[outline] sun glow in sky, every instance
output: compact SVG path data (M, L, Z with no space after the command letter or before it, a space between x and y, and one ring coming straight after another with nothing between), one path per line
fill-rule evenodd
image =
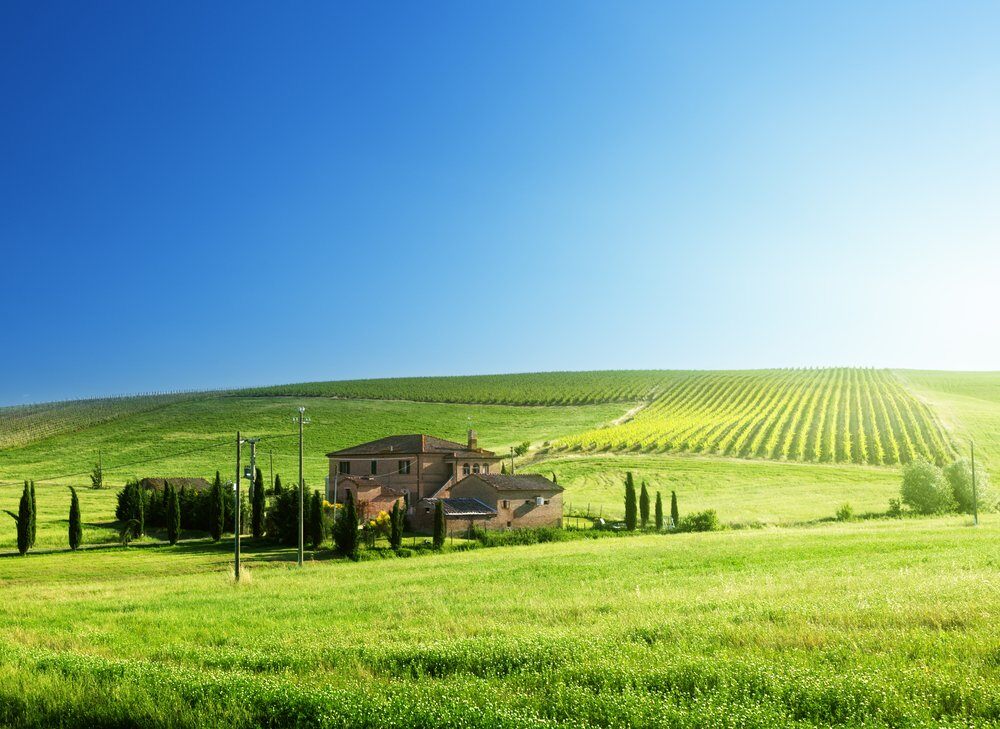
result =
M0 312L0 404L116 393L379 376L609 368L728 368L841 365L1000 370L1000 98L1000 7L993 3L843 3L504 3L100 4L14 2L0 7L0 238L4 299Z

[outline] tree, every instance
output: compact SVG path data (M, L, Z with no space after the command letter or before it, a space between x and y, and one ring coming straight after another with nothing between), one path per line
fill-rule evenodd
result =
M90 475L90 479L92 483L92 488L97 489L103 488L103 468L99 457L98 461L95 465Z
M354 560L358 559L358 517L353 492L348 491L342 508L339 512L334 529L334 538L338 551L342 554Z
M317 550L324 540L323 509L323 503L320 490L316 489L312 494L309 512L309 535L312 549Z
M70 549L75 551L79 547L82 542L82 524L81 515L78 497L75 490L71 485L71 502L69 516L69 524L68 537Z
M274 480L273 488L273 492L276 496L282 494L283 488L279 474L276 474Z
M402 543L403 533L403 526L405 511L400 505L398 499L394 504L391 514L390 533L390 547L394 550L400 549Z
M4 511L13 518L17 526L17 547L20 554L25 555L31 546L30 536L31 514L31 496L29 484L25 481L24 486L17 513L7 510Z
M932 514L946 512L955 508L955 503L951 488L944 479L940 468L926 461L918 460L907 464L903 470L903 479L901 489L901 499L918 514Z
M661 494L658 490L656 493L655 506L655 526L657 531L662 531L664 518Z
M636 530L637 525L637 515L636 492L632 472L627 472L625 483L625 522L626 528L630 531Z
M641 526L644 530L648 526L650 511L650 500L646 482L642 481L639 502L640 520Z
M557 475L555 472L552 472L552 477L551 479L554 484L558 484Z
M680 519L676 492L672 490L671 493L671 527L675 529L679 526Z
M527 453L530 448L530 441L525 441L514 447L514 454L519 457Z
M943 476L951 491L953 499L959 512L969 514L974 512L973 473L969 460L961 458L946 466L943 470ZM992 505L993 497L990 493L988 474L977 465L975 472L975 500L978 504L980 510L988 510Z
M34 547L36 540L37 514L35 483L32 479L30 483L30 546Z
M433 546L438 549L442 548L444 544L446 536L446 523L443 500L437 499L435 507L433 530Z
M262 470L258 467L256 470L255 478L253 484L251 520L251 530L253 538L260 538L264 533L265 501L265 496Z
M165 514L168 540L171 545L175 545L179 539L180 531L180 504L177 490L168 482L164 482L165 508Z
M225 495L219 471L217 471L210 494L209 507L209 531L212 538L216 542L220 540L224 531L225 521Z
M507 474L506 463L502 461L501 468L501 472L502 476Z

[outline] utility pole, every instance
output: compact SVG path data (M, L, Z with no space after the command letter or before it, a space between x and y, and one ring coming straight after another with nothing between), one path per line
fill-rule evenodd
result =
M511 475L514 475L515 471L514 460L514 448L512 445L510 448L511 470Z
M236 479L234 485L234 556L234 579L238 582L240 577L240 482L242 477L241 468L241 446L243 442L239 431L237 432L236 457Z
M971 460L972 482L974 521L974 526L978 526L978 499L976 478L975 461L974 442L970 441Z

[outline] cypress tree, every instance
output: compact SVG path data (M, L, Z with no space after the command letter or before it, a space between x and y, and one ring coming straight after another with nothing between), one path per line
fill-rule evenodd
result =
M137 497L136 501L138 506L138 511L136 519L138 523L136 534L137 538L141 538L145 533L145 500L142 487L136 484L135 488Z
M554 484L558 484L557 475L555 472L552 472L552 479L551 479Z
M180 509L179 496L177 490L171 485L165 483L166 499L166 519L167 523L168 539L171 545L175 545L179 539L180 531Z
M401 507L398 500L394 503L390 518L390 546L393 550L397 550L401 547L403 531L403 516L405 512Z
M507 472L507 471L505 462L502 462L501 467L501 474L506 476Z
M657 531L662 531L663 527L663 508L661 494L658 490L656 493L655 506L655 526Z
M210 494L209 505L209 531L213 541L219 541L223 534L225 523L225 496L219 471L217 471Z
M433 530L433 546L438 549L442 548L444 544L446 536L446 523L444 511L443 500L437 499L435 507Z
M262 470L257 467L253 485L252 504L251 529L253 537L258 538L262 537L264 533L265 497Z
M80 545L82 541L82 525L80 509L78 497L75 490L71 485L71 502L69 516L69 525L68 536L70 549L75 551Z
M31 506L30 488L27 481L25 481L17 515L10 510L5 510L15 521L17 525L17 547L20 554L25 555L31 546L30 538Z
M679 513L676 492L672 490L671 495L671 527L676 529L679 523Z
M340 511L335 525L334 538L339 552L352 559L356 560L358 556L358 518L353 493L348 489L343 507Z
M321 493L318 489L313 491L309 512L309 533L311 544L311 549L317 550L324 540L323 517L322 497Z
M641 485L640 498L639 503L641 527L644 529L648 526L650 511L650 501L646 482L644 480Z
M36 540L37 512L36 501L35 482L32 480L30 483L30 545L32 548L35 544Z
M275 496L281 495L283 488L279 474L276 474L274 479L273 490Z
M625 482L625 521L626 529L631 531L636 529L637 525L637 515L636 492L632 473L628 471Z

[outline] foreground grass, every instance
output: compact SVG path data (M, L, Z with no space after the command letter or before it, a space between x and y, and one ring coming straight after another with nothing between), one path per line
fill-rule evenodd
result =
M365 563L316 562L299 571L288 563L288 551L250 552L251 582L235 586L228 580L228 552L204 545L0 559L0 622L0 722L14 725L165 726L522 726L536 724L624 726L787 726L823 724L909 726L986 725L1000 723L1000 639L994 627L1000 612L996 518L973 530L960 518L559 543Z
M568 513L590 512L617 519L624 517L623 484L626 472L632 471L637 483L646 479L653 493L660 489L669 509L669 492L676 489L683 512L714 508L723 522L742 523L786 524L832 517L839 506L848 501L857 512L885 512L889 498L898 497L901 477L898 468L827 464L782 463L679 455L605 455L564 456L534 463L523 470L549 475L554 471L565 490L564 499Z

